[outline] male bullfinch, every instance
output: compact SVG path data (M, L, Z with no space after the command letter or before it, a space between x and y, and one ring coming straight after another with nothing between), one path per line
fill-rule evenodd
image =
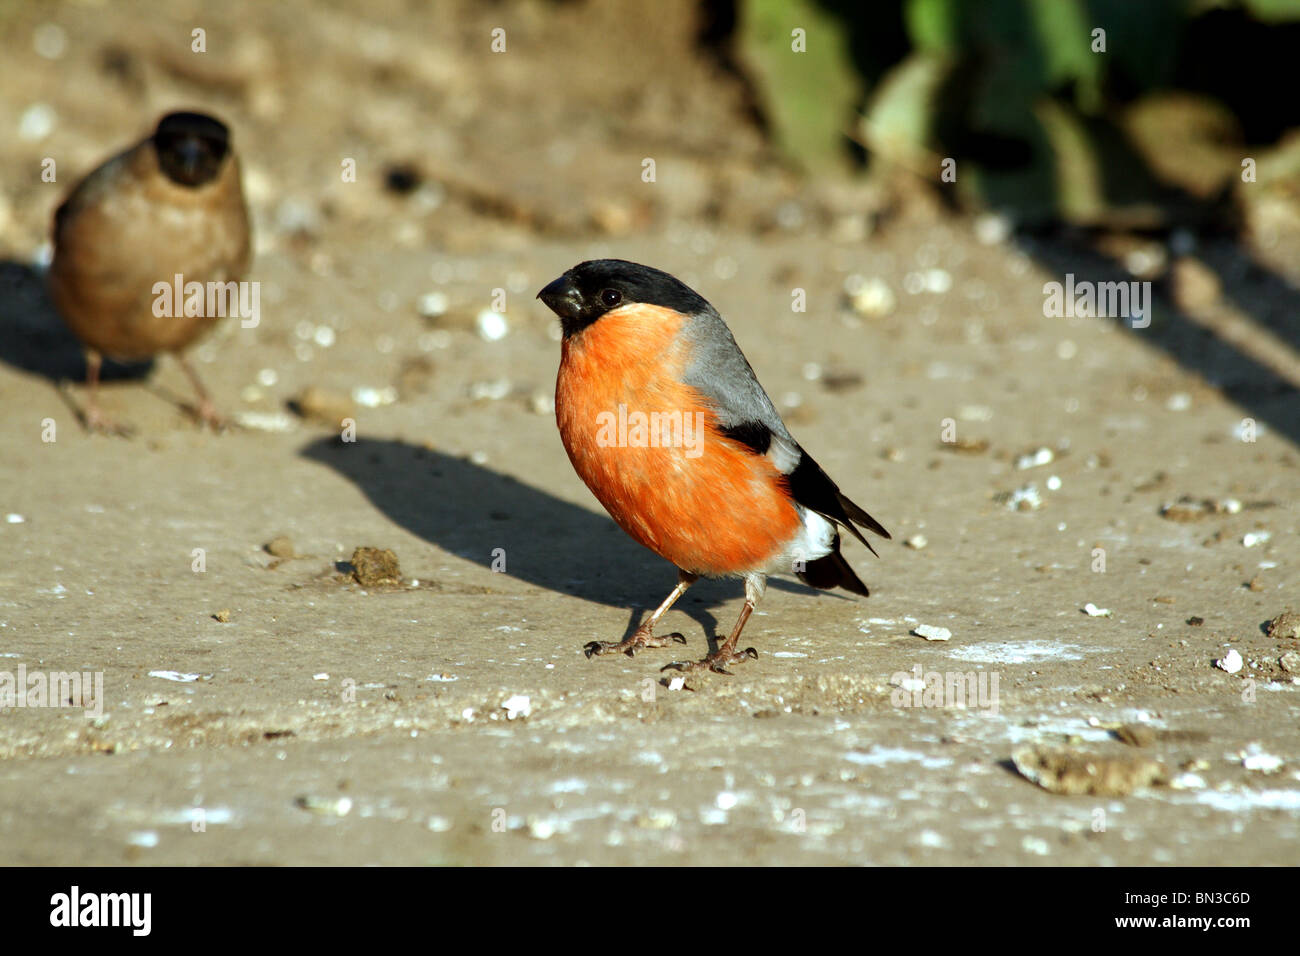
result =
M604 259L582 262L545 287L538 295L560 318L563 336L556 394L556 417L563 443L578 474L626 534L678 567L678 586L632 635L621 642L591 642L586 654L665 646L682 635L656 636L652 629L698 577L741 576L745 585L745 604L728 638L700 662L686 666L724 672L727 665L756 655L755 650L736 651L741 631L765 589L767 573L792 570L805 583L824 590L838 586L865 597L869 590L840 553L840 525L873 551L856 524L889 539L887 530L847 497L792 437L722 318L706 300L668 273L629 261Z
M250 258L249 226L238 164L225 124L201 113L177 112L163 116L153 133L131 148L105 162L76 185L53 217L54 253L48 277L53 302L86 350L88 395L84 421L90 430L123 431L105 417L96 402L102 356L129 361L149 359L161 352L174 352L198 394L198 419L215 427L222 422L199 378L181 352L215 325L216 314L187 314L184 301L160 308L156 284L201 284L238 282L246 272Z

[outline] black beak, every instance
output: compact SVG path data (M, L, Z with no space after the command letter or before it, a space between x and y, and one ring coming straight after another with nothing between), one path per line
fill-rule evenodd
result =
M163 171L172 182L191 187L196 187L212 181L220 172L226 146L194 135L174 135L170 132L164 137L155 136L154 141L159 164Z
M549 284L538 293L538 297L563 320L573 321L579 318L582 308L582 303L578 290L572 286L566 276L562 276Z
M208 154L203 143L196 137L188 137L177 144L175 148L176 157L181 167L189 177L193 178Z

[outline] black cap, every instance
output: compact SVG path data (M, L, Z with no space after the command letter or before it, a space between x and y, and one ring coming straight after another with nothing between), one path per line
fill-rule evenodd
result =
M592 324L607 312L629 303L642 303L669 308L686 315L712 311L709 303L679 280L666 272L626 260L602 259L587 261L574 266L539 292L538 297L559 316L565 335L571 335Z
M191 112L175 112L166 115L161 119L152 139L161 170L174 182L187 187L198 187L214 180L218 175L229 149L229 132L225 124L206 114Z

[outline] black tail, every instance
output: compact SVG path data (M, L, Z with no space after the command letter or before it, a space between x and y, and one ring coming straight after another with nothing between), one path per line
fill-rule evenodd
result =
M811 457L803 451L798 464L786 479L792 496L798 503L845 527L875 555L874 549L856 526L855 522L887 539L891 537L888 531L863 509L847 498ZM850 570L850 576L857 580Z
M842 555L839 548L840 541L837 533L830 554L806 563L802 571L797 571L796 575L805 583L815 588L827 590L838 586L862 596L869 596L869 588L860 579Z
M852 520L887 539L891 539L890 533L875 519L864 510L841 493L838 496L841 505Z

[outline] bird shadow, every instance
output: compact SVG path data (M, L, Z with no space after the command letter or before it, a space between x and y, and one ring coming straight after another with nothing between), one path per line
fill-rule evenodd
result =
M649 612L659 605L677 581L670 565L630 539L606 516L580 507L506 474L467 460L394 439L361 438L346 443L338 438L321 438L300 449L299 455L330 468L354 483L385 516L415 535L445 551L488 568L503 560L505 573L540 588L607 606L628 608L629 616L623 637L630 635ZM699 581L676 606L700 625L711 644L715 641L718 622L712 611L741 592L739 581ZM774 579L777 589L819 594L814 589Z
M86 361L82 346L62 320L49 295L43 274L27 263L6 259L0 261L0 361L18 369L39 375L56 384L70 380L80 382L86 379ZM141 380L150 374L154 363L152 359L141 362L120 362L106 358L101 369L100 381Z
M1212 328L1196 321L1175 303L1168 279L1153 283L1154 318L1147 327L1137 328L1123 316L1105 318L1123 331L1165 352L1185 369L1216 388L1247 415L1272 427L1281 436L1300 447L1300 415L1296 414L1300 383L1289 379ZM1292 348L1300 346L1300 292L1253 256L1239 235L1219 234L1202 240L1198 258L1221 281L1223 298L1241 311L1248 321ZM1086 234L1064 229L1054 235L1023 236L1018 241L1023 249L1063 279L1072 274L1075 284L1087 279L1097 287L1102 283L1129 283L1133 278L1115 256L1100 251Z

